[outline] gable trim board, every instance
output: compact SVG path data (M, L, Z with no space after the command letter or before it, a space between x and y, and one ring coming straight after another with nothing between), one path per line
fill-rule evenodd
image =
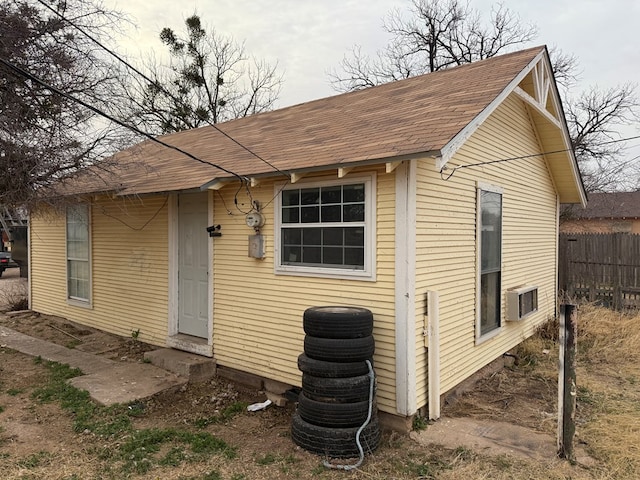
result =
M371 218L366 221L375 246L371 280L343 275L286 275L275 268L280 249L277 217L282 174L266 171L260 161L228 146L206 128L174 134L169 139L208 160L221 163L250 180L250 192L239 191L237 179L214 177L213 169L191 164L144 142L136 153L143 166L127 165L111 196L94 194L94 303L90 310L68 306L59 287L64 280L62 260L47 264L63 247L64 225L34 218L31 240L32 308L124 335L140 327L142 340L215 357L220 366L244 371L292 385L301 384L296 358L303 349L303 310L314 305L358 305L374 311L379 409L407 418L429 403L429 416L440 415L435 400L526 337L555 309L557 262L557 203L563 197L580 201L583 190L571 167L575 159L567 153L465 169L448 180L442 178L434 154L444 152L452 163L469 166L505 156L526 156L563 141L561 129L536 109L555 92L552 77L543 76L548 65L546 49L534 49L508 56L503 79L498 69L506 60L497 58L478 63L488 67L462 67L360 92L343 95L223 124L223 128L289 174L298 189L325 180L339 184L367 176L372 179ZM476 342L477 258L477 183L499 185L504 191L504 240L502 302L506 288L533 282L539 286L544 302L539 314L516 325L506 323L490 341ZM209 225L222 224L222 237L208 238L208 337L197 342L178 335L178 195L206 191ZM244 213L256 200L266 221L261 231L265 241L264 259L247 256L248 236L256 233L244 223ZM434 90L444 94L458 71L462 76L491 74L491 94L483 94L481 81L472 82L473 91L465 91L466 82L453 83L463 90L445 101L431 94L430 78L440 85ZM112 217L128 215L133 226L143 224L155 211L162 212L140 231L126 229ZM444 102L439 109L424 111L430 101ZM455 127L458 114L468 121L464 128ZM380 109L380 102L389 109L391 120Z

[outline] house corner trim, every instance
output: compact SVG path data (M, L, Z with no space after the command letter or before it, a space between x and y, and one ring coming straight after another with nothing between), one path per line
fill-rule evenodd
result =
M168 286L169 290L168 295L168 337L178 334L178 306L177 289L178 249L177 245L178 233L178 198L177 194L170 194L168 205L168 257L169 261L168 270Z
M395 185L395 339L396 371L396 408L399 415L409 416L415 414L417 409L416 374L415 307L416 261L416 185L417 167L415 161L405 161L395 169L396 176Z

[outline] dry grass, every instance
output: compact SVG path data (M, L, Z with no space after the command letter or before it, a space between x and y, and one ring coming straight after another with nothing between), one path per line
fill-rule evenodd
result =
M588 452L607 467L602 472L605 479L640 478L640 313L622 313L587 305L579 309L578 393L579 419L578 434L580 439L586 443Z
M19 279L15 280L9 280L10 283L0 290L0 311L13 311L26 310L28 307L28 287L26 279ZM7 278L2 281L7 281Z
M594 366L597 365L606 368L612 372L619 372L620 367L628 368L631 374L640 372L640 314L629 312L617 312L607 309L590 305L586 305L579 308L579 322L580 362Z

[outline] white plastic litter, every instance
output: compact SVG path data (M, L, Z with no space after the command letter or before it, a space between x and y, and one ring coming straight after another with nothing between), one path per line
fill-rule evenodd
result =
M266 401L260 403L256 403L248 406L247 409L249 412L253 412L265 409L266 408L273 403L272 402L271 400L267 399Z

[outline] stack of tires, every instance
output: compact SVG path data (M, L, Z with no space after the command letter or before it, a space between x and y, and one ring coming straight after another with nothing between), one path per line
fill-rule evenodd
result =
M375 377L370 367L375 347L373 335L373 315L368 309L354 307L311 307L305 311L303 320L305 333L304 352L298 359L298 366L302 373L302 391L299 396L298 407L292 421L292 440L307 451L335 458L346 458L359 456L361 446L363 453L370 453L376 449L381 438L374 393Z

